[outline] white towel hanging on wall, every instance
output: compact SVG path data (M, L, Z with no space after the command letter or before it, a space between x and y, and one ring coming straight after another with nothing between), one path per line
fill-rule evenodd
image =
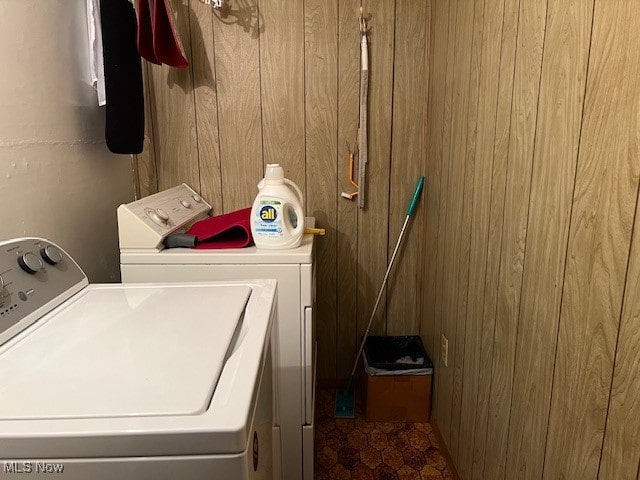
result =
M98 105L102 106L106 104L105 82L103 52L102 35L100 19L100 0L86 0L87 8L88 41L89 45L90 72L92 85L96 89L98 97Z

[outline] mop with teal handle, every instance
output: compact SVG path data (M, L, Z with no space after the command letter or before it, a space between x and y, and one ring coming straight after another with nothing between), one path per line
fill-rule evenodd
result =
M335 417L346 418L354 418L355 395L353 382L358 362L364 348L367 337L389 277L390 273L410 219L417 207L424 184L424 176L421 176L417 183L399 236L376 300L369 321L366 331L359 348L346 388L337 390L336 394Z

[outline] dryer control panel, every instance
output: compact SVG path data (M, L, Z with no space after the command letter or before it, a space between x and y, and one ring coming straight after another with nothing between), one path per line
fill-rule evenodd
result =
M38 238L24 238L0 242L0 345L68 298L86 286L88 282L84 273L72 258L58 246L46 240Z
M210 205L202 199L198 193L185 184L183 184L172 188L143 198L131 203L120 205L117 210L120 249L127 251L161 251L164 239L168 235L185 230L195 221L205 218L211 209Z

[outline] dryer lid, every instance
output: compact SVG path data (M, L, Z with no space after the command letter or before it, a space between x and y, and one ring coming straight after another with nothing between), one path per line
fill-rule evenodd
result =
M196 415L207 410L233 338L251 293L251 288L245 285L91 285L67 302L41 318L36 324L0 348L0 420Z

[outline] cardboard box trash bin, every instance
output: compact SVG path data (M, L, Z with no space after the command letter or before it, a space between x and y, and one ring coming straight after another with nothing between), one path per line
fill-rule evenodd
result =
M361 377L364 412L366 421L390 422L428 422L430 417L433 365L425 351L420 336L404 336L402 337L369 337L365 345L363 359L363 373Z

